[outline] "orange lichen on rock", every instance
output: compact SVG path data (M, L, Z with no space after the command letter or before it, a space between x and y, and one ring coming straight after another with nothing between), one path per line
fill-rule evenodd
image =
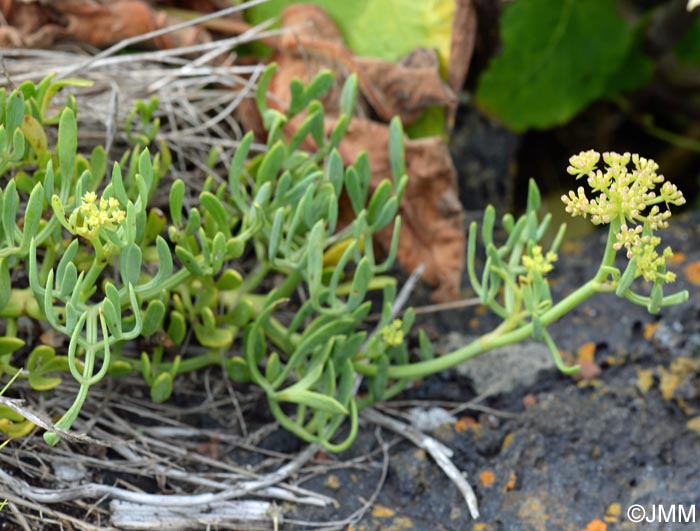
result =
M653 371L652 369L647 369L637 368L637 376L636 387L642 394L646 394L652 386L654 382Z
M375 505L372 511L372 516L376 518L387 518L391 517L395 515L395 511L387 507L379 505Z
M490 470L485 470L480 473L480 482L484 487L488 487L492 486L496 478L494 473Z
M685 253L681 252L674 252L672 256L668 258L668 263L671 264L678 264L682 263L686 260L686 256Z
M687 281L696 286L700 286L700 261L695 261L686 265L684 272Z
M590 521L586 527L582 531L607 531L607 524L599 519L595 519Z
M463 416L455 422L454 428L457 433L464 433L471 428L475 427L478 423L474 418L467 416Z
M659 328L661 325L661 321L654 323L645 323L644 328L644 338L647 340L651 340L654 334Z
M596 346L594 342L585 342L577 351L577 358L579 363L590 362L594 361Z
M504 487L503 492L505 493L515 489L517 482L517 477L516 473L512 472L509 477L508 481Z

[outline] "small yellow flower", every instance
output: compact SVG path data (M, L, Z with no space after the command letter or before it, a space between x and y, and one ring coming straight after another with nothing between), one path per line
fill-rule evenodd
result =
M404 334L402 330L402 324L401 320L397 319L390 325L384 326L382 330L382 336L386 344L390 346L397 346L402 344L404 339Z
M83 195L81 204L79 210L83 217L83 226L78 229L79 233L83 236L89 238L95 238L102 228L106 228L114 231L125 220L125 212L121 207L117 199L112 197L108 199L103 198L97 199L97 195L93 192L88 192Z
M522 255L522 264L528 272L530 277L530 273L538 272L543 275L549 272L553 269L553 264L558 258L557 254L553 252L548 252L543 257L542 250L542 246L537 245L533 246L531 254Z

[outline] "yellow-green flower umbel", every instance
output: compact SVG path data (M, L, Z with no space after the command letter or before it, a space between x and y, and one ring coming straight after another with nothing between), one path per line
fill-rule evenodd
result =
M87 237L94 236L103 228L114 230L125 220L125 212L121 207L117 199L113 197L106 199L103 198L98 201L95 192L88 192L83 195L80 211L83 217L83 226L77 230Z
M612 152L603 153L602 157L606 166L604 170L597 169L601 155L591 149L571 157L567 171L578 179L585 176L595 197L589 199L583 187L562 196L567 212L574 216L590 217L593 224L612 224L616 231L616 241L613 246L616 251L625 248L629 259L635 259L636 275L651 281L658 279L668 282L675 280L675 275L665 270L666 259L673 256L671 249L667 247L660 255L655 249L662 241L651 233L656 230L666 228L671 214L669 205L683 205L686 199L676 186L665 180L664 176L657 173L659 167L654 160L628 153L620 154Z

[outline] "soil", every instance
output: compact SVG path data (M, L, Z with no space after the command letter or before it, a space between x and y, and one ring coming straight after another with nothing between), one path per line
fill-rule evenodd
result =
M611 295L599 295L549 329L561 350L595 350L594 361L601 374L586 380L577 380L538 366L531 384L519 384L529 371L516 364L517 375L510 379L511 366L495 366L512 386L482 402L494 412L465 411L456 423L442 424L431 434L455 451L455 464L468 475L479 501L481 517L472 521L463 498L430 458L406 441L392 448L388 476L374 507L354 528L358 531L418 530L531 531L670 530L681 529L683 514L691 516L700 484L700 436L692 420L700 412L700 360L696 354L700 345L700 280L693 275L700 261L698 214L694 213L676 218L663 241L683 253L674 268L679 276L675 288L690 290L690 301L683 305L664 309L656 316ZM582 241L563 248L554 281L555 300L592 274L604 235L594 234ZM344 502L339 510L331 514L300 508L305 519L321 520L348 514L370 496L381 473L378 468L366 472L338 473L337 490L328 489ZM401 398L432 400L469 401L475 397L475 383L454 370L431 377ZM440 333L468 329L474 312L462 311L430 318ZM365 426L353 449L337 458L345 460L377 447L373 426ZM629 507L639 504L655 522L632 523L626 514ZM659 505L668 513L675 506L675 523L659 522ZM329 484L327 476L311 480L307 486L322 489ZM518 413L517 418L502 418L497 412Z

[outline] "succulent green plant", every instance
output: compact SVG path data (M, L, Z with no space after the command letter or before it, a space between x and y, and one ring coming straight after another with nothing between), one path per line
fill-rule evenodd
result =
M422 331L414 354L406 344L415 316L410 308L397 320L394 315L395 279L386 274L394 261L400 228L399 205L407 183L401 122L391 121L389 151L393 177L370 190L370 163L364 152L347 168L337 149L354 111L358 79L351 75L343 86L336 126L326 135L324 110L318 99L334 84L330 72L321 72L306 86L294 80L287 111L268 107L266 93L275 68L272 64L260 79L256 100L268 135L266 153L251 156L252 134L246 134L230 163L227 180L209 176L195 198L180 179L170 184L167 215L150 205L170 162L167 149L152 158L147 148L158 138L157 102L141 103L129 117L132 150L114 164L108 181L106 155L98 147L88 159L77 154L78 131L72 99L59 115L56 150L49 149L44 130L56 120L45 120L36 87L27 86L0 99L0 176L6 183L0 190L0 316L6 324L0 342L0 374L16 371L17 351L31 348L20 374L36 391L51 391L67 372L81 385L72 405L55 426L69 430L94 386L105 377L141 372L155 402L169 399L177 375L213 365L222 366L234 382L251 382L261 388L278 423L304 440L340 452L356 438L359 409L395 395L412 382L500 346L533 337L546 343L558 368L569 373L577 368L565 366L546 328L593 294L612 291L652 310L688 299L686 291L665 297L662 286L674 279L665 269L666 251L658 256L656 231L668 222L660 203L681 204L682 195L656 175L654 162L634 157L635 170L626 172L629 156L603 155L609 169L601 174L591 153L573 158L570 172L587 178L598 198L588 201L582 191L564 200L572 212L612 226L600 267L594 278L555 304L546 281L565 231L560 227L548 251L542 245L552 216L539 217L540 197L534 181L530 182L526 212L516 220L510 213L501 218L507 237L501 244L494 241L495 209L486 208L480 233L486 256L482 272L476 272L477 224L470 225L467 263L470 282L483 303L504 320L496 329L457 351L439 357ZM22 316L44 323L68 338L66 353L45 345L24 346L16 322ZM369 335L363 323L372 308L368 292L381 291L380 333ZM380 262L374 252L373 235L389 227L394 236L388 256ZM338 224L340 194L347 195L355 218L345 227ZM634 279L641 276L652 282L650 297L632 291ZM631 258L624 272L615 267L615 255L624 248ZM297 116L301 124L291 138L285 137L284 124ZM283 318L281 310L292 303L296 312L291 320ZM300 149L307 136L317 148L310 152ZM14 285L16 277L27 276L29 288ZM48 431L45 440L54 445L60 436ZM55 93L50 77L43 92ZM29 134L17 124L30 122Z

